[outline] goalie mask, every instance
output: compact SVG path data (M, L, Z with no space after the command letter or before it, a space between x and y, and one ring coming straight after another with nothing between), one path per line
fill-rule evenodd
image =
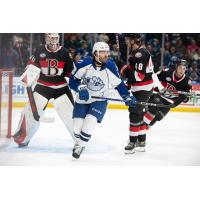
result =
M60 37L58 33L46 33L45 36L45 40L47 47L50 51L56 51L58 49L59 43L59 37Z

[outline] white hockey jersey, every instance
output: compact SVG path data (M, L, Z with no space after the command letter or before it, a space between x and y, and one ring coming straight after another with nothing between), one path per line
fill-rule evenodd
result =
M116 88L122 98L123 98L129 94L124 83L122 81L118 72L117 66L116 65L112 60L108 60L103 66L99 67L96 66L91 57L88 57L83 60L77 63L76 64L69 81L69 86L78 93L78 86L81 85L86 85L88 91L91 97L92 96L105 97L109 97L109 92L111 92L111 89ZM97 100L97 99L90 99L88 101L84 101L80 100L78 95L77 94L76 102L86 104L91 103ZM103 101L101 100L98 99L98 101Z

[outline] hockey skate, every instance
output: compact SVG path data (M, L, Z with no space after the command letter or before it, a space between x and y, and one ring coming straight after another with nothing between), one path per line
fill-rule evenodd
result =
M72 156L77 159L79 158L84 148L85 147L81 147L77 142L74 146L72 153Z
M146 146L146 142L144 141L140 141L142 142L138 141L136 144L136 150L140 152L145 152L146 151L145 148Z
M20 133L22 132L19 131L17 132L16 133L13 137L15 142L17 143L19 148L23 148L27 147L30 141L29 141L22 143L22 142L24 139L24 135Z
M135 153L135 143L131 142L129 142L127 146L125 148L125 154L131 154Z

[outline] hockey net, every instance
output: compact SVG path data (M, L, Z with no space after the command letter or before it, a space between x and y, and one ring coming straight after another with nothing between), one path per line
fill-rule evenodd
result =
M12 94L13 76L13 71L9 70L1 70L0 68L0 141L2 137L3 138L9 138L11 137L12 113Z

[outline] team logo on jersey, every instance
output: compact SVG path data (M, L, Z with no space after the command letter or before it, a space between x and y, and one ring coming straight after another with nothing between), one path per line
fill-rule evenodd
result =
M172 98L177 97L177 95L172 93L173 92L165 92L164 96L168 98ZM176 91L176 88L172 85L168 83L167 84L166 88L170 91Z
M40 56L41 58L45 58L46 56L46 54L45 53L41 53Z
M135 55L136 58L138 58L142 57L142 54L139 52L138 51Z
M171 81L172 80L171 77L166 77L167 82L168 81Z
M47 59L48 67L48 71L47 75L52 76L53 75L57 75L58 73L58 60L54 59Z
M83 84L87 85L87 88L92 91L100 91L105 85L101 79L101 78L94 76L90 77L84 77L83 80Z

